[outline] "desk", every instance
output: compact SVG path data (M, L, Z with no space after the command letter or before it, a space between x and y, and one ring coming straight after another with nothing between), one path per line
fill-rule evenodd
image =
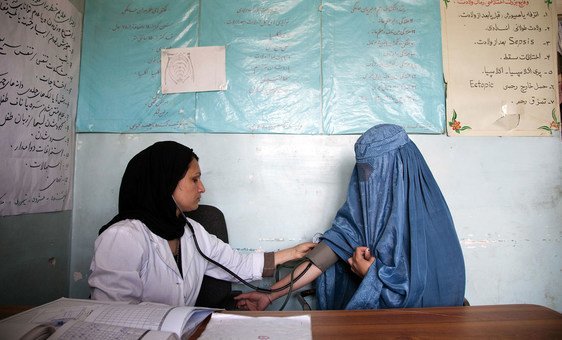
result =
M380 310L335 311L316 311L253 312L229 311L223 313L230 313L249 316L290 316L307 314L311 315L313 339L371 339L375 338L430 339L487 338L502 339L509 338L532 339L562 339L562 314L548 308L536 305L495 305L489 306L447 307ZM202 324L193 338L201 334L206 324Z

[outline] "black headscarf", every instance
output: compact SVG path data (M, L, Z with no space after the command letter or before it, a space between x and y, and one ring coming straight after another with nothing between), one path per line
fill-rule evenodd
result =
M176 206L172 196L178 182L185 176L190 162L198 158L192 149L173 141L164 141L156 143L140 152L129 161L122 179L120 188L118 214L108 223L99 230L100 234L114 223L126 219L136 219L141 221L155 234L167 240L171 240L182 236L184 232L185 221L182 216L176 216Z

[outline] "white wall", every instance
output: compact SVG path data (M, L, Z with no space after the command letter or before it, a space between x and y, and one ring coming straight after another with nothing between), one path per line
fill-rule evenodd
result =
M337 210L344 200L354 160L353 145L358 135L338 136L192 134L153 134L133 135L111 134L77 134L77 140L70 293L72 297L88 297L88 291L86 279L97 230L116 213L120 179L128 160L141 149L159 140L176 140L194 148L200 159L206 191L202 203L218 206L225 214L232 246L242 249L274 250L310 239L316 233L328 228ZM562 312L562 143L559 138L471 137L451 138L439 135L411 135L423 153L450 206L464 253L467 270L467 297L472 305L519 303L530 303L544 305Z

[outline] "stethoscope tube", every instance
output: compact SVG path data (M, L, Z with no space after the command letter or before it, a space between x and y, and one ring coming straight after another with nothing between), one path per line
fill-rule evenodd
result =
M291 278L290 282L280 287L273 289L264 288L256 286L248 282L235 273L231 270L220 263L210 258L202 252L198 243L196 235L193 227L186 216L182 212L182 216L183 216L187 224L193 235L196 248L199 254L206 260L222 269L231 275L241 283L245 285L250 288L263 293L268 293L279 292L289 288L286 299L280 309L283 310L285 306L292 291L294 282L298 281L309 269L313 263L307 258L301 259L294 267L291 272ZM307 262L308 262L307 267L300 273L294 278L294 272L301 264Z

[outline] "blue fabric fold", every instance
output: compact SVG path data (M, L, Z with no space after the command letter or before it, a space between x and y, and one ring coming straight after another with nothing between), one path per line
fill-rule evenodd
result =
M450 212L443 196L421 153L401 127L389 124L373 126L359 138L355 145L356 163L350 181L347 200L337 213L330 229L324 233L322 241L327 243L340 259L336 264L328 268L316 281L318 305L319 309L366 309L447 306L462 305L465 291L465 271L463 255ZM363 279L351 272L347 260L358 246L368 246L376 260Z

